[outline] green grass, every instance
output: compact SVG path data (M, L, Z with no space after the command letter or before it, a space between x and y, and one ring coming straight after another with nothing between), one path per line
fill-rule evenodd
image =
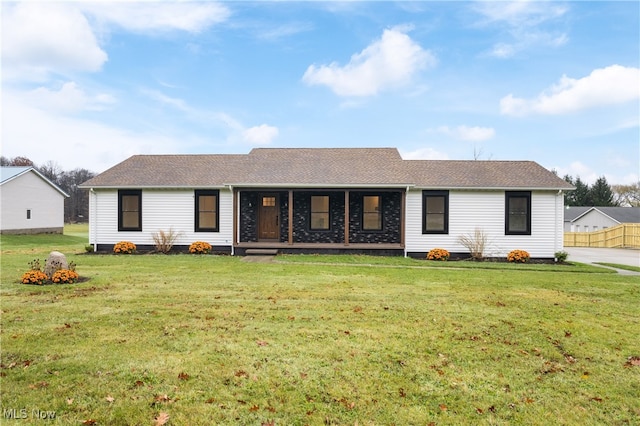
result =
M282 263L248 263L229 256L155 255L85 255L82 230L62 236L2 236L0 405L3 411L26 409L28 418L19 424L43 424L33 416L33 410L56 411L55 424L78 424L91 419L99 424L150 425L161 412L169 414L169 425L259 424L272 420L278 425L355 424L468 424L591 425L640 423L640 367L629 364L629 357L640 356L640 278L608 273L584 273L582 266L535 265L535 271L499 263L486 270L471 266L453 269L409 259L352 256L327 257L285 256ZM70 285L36 287L17 283L32 257L43 259L53 249L66 253L86 282Z
M596 264L607 266L618 269L640 272L640 267L633 266L629 265L619 264L614 263L596 262Z

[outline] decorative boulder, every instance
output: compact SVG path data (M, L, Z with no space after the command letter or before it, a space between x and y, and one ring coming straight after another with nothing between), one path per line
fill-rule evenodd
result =
M45 263L44 272L50 279L56 271L60 269L68 269L69 267L65 255L61 253L56 251L52 251L49 255Z

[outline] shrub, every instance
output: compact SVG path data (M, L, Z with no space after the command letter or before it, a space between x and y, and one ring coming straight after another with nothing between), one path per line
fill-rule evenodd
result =
M116 243L113 248L113 252L117 254L131 254L135 252L136 250L136 246L134 243L126 241L121 241L117 243Z
M476 228L473 234L468 234L462 235L458 237L458 242L469 250L473 260L479 261L484 259L484 253L489 241L488 235L480 228Z
M507 256L507 260L510 262L517 262L524 263L528 261L529 261L530 257L529 253L527 251L523 250L512 250Z
M427 255L427 259L430 260L442 261L446 261L450 258L450 254L447 250L439 248L435 248L435 249L430 250L428 254Z
M156 251L167 254L172 248L180 233L175 232L171 227L168 231L160 230L152 234Z
M195 241L197 242L192 243L189 248L189 252L195 254L207 254L211 252L212 248L211 244L207 242L199 241Z
M556 261L562 263L566 261L569 255L566 251L559 251L554 254Z
M80 277L75 271L66 269L59 269L52 275L51 281L56 284L64 284L73 283Z

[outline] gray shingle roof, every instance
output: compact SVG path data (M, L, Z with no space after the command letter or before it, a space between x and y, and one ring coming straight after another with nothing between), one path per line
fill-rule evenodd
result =
M82 187L104 188L143 187L211 187L224 185L245 186L313 186L320 187L337 186L415 186L429 188L485 188L572 189L571 185L534 162L524 161L453 161L403 160L396 148L259 148L246 155L136 155L122 162L84 183Z

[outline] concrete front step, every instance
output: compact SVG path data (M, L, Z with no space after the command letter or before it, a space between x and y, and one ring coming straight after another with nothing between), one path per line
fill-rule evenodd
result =
M249 256L253 255L264 256L273 255L277 255L278 253L278 249L248 249L245 251L245 255Z

